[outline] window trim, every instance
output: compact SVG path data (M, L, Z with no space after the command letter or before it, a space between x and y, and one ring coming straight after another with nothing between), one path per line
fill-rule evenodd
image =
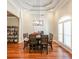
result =
M58 27L58 25L62 23L63 23L63 44L68 47L68 46L64 44L64 23L70 21L71 23L71 48L69 47L71 50L72 48L72 19L68 19L60 22L58 21L62 19L60 18L57 22L57 29ZM58 32L57 34L59 34ZM58 29L58 30L59 30L60 29ZM57 36L58 38L58 35ZM59 40L58 39L58 41L59 41ZM61 41L61 43L62 43L62 42Z

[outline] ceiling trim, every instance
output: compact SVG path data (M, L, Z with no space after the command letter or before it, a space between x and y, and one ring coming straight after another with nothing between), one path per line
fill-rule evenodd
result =
M59 2L60 1L56 2L56 5L52 7L49 6L49 9L48 7L45 9L40 7L39 9L34 9L30 8L32 9L24 8L25 9L26 9L30 11L48 11L55 8L57 5L58 7L58 3L59 5L62 1L62 0ZM50 5L51 5L51 4L50 3Z
M39 6L34 6L27 8L29 7L24 8L23 5L22 6L23 8L20 9L26 9L26 11L47 11L52 12L50 10L54 11L55 10L59 8L61 4L62 5L66 0L60 0L60 1L56 3L56 5L52 7L45 5L41 7ZM11 2L11 4L16 6L17 7L14 3ZM54 0L50 0L52 1ZM20 8L19 6L18 8ZM8 1L9 1L10 0L8 0ZM51 1L51 3L52 3L52 2ZM20 4L21 4L21 3L20 2ZM51 5L51 4L50 3L50 5ZM45 6L47 7L44 7ZM36 8L35 9L35 7L36 7ZM39 9L39 7L40 7L40 8ZM42 8L43 7L45 8ZM37 10L37 8L38 8L38 9Z
M60 8L66 4L67 4L67 2L71 1L69 0L65 0L64 2L64 0L58 5L57 6L54 10L55 11L59 10Z
M46 4L41 6L42 5L37 6L39 5L34 6L36 5L32 5L27 2L25 2L28 6L35 7L45 7L49 5L50 4L52 4L53 0L52 0Z

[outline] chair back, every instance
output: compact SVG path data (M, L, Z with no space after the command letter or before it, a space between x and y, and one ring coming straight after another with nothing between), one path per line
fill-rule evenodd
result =
M32 44L36 44L37 43L36 40L36 35L34 35L30 34L29 37L29 43Z
M48 35L41 35L41 43L46 43L47 45L48 41Z
M25 40L26 36L28 39L28 33L23 33L23 37Z
M52 41L53 39L53 34L51 33L49 33L49 40Z

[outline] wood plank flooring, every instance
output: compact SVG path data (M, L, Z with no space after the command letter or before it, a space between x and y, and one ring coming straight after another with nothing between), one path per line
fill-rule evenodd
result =
M21 44L17 43L17 44L11 43L13 44L9 43L8 44L7 51L8 49L7 54L7 59L72 59L72 56L66 51L55 43L53 43L53 49L52 51L49 47L49 51L48 56L46 53L42 53L42 54L39 52L36 53L32 52L34 53L29 53L29 51L27 47L24 51L23 48L23 43L19 43Z

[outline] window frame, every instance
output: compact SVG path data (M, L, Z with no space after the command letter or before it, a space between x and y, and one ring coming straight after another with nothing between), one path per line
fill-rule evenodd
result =
M66 20L62 20L61 18L58 20L57 25L61 24L62 23L63 24L63 28L62 29L63 29L63 42L59 42L65 45L65 46L68 47L69 49L72 49L72 19L71 18ZM71 48L64 44L64 23L69 21L71 22ZM59 32L57 36L59 35ZM62 20L62 21L61 20ZM58 27L57 27L58 28ZM59 30L59 29L58 30ZM58 38L59 39L59 38ZM58 41L59 41L59 40Z

